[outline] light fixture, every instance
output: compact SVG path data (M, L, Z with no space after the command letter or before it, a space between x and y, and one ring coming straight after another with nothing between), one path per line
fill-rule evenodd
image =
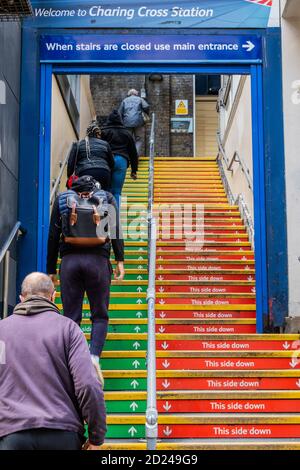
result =
M155 82L159 82L163 81L163 75L158 73L154 73L149 76L149 81Z

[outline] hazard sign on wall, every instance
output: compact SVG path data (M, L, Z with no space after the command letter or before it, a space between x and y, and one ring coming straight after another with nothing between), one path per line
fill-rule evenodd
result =
M176 100L175 105L175 114L178 115L188 115L188 100Z

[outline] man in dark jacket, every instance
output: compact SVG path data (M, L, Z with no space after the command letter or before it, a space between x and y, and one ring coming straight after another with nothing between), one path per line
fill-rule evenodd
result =
M103 443L106 431L106 415L103 392L91 361L87 343L84 335L76 323L60 314L54 303L55 295L55 288L50 278L43 273L33 273L26 277L22 285L21 303L16 306L12 315L0 322L0 342L1 346L0 371L0 450L80 450L84 441L84 421L88 426L89 439L85 446L89 450L94 450Z
M60 269L60 284L64 315L73 320L80 326L82 318L82 308L85 291L89 299L92 325L90 351L93 362L102 382L103 378L99 366L99 360L106 338L108 326L108 311L112 270L110 260L111 243L113 248L116 262L115 279L123 280L125 274L124 267L124 243L115 200L111 193L106 193L109 210L108 226L111 236L111 240L102 245L98 245L91 247L76 246L66 242L62 233L62 216L59 205L59 195L54 203L51 216L48 241L47 272L56 283L56 276L58 253L62 259ZM83 176L73 183L72 190L78 193L93 193L97 188L97 183L91 176Z
M138 155L135 143L131 133L124 127L120 113L115 109L109 116L104 126L101 131L101 135L103 140L107 141L114 155L114 167L112 172L111 187L111 192L114 196L117 202L118 206L120 206L120 201L122 190L126 176L127 168L131 165L131 177L135 180L137 179L138 161Z
M149 114L149 105L143 98L139 97L138 91L134 89L128 90L128 96L122 102L119 108L119 111L123 120L125 127L129 129L133 136L135 140L136 145L138 154L140 156L142 151L144 135L145 131L144 130L145 121L143 115L144 113Z

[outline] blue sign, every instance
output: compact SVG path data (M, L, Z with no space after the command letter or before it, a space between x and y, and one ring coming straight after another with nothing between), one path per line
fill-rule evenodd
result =
M202 0L194 1L186 0L182 1L170 0L104 0L100 2L89 0L31 0L34 12L34 19L25 20L25 24L37 27L58 28L177 28L267 28L272 8L274 8L272 15L276 12L278 17L278 12L272 4L272 0Z
M262 49L260 36L251 35L247 36L171 35L153 36L123 35L91 35L41 36L40 60L53 62L70 61L95 62L123 62L127 61L142 62L193 62L197 63L214 61L223 62L256 62L261 59Z

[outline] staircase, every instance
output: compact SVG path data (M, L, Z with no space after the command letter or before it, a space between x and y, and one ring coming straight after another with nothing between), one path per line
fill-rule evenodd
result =
M168 220L160 213L159 238L157 245L156 298L157 338L157 394L159 418L158 450L204 449L300 449L300 369L294 348L298 348L299 335L257 335L255 321L255 276L254 255L237 207L228 204L216 162L211 159L179 159L157 158L155 165L155 203L157 212L160 204L204 204L205 240L204 245L187 243L180 232L180 219L175 215ZM147 227L144 219L144 227L136 241L127 235L126 246L126 275L124 283L112 282L109 333L102 359L105 381L105 394L108 416L108 435L103 449L146 449L145 436L147 319L146 291L147 287ZM142 160L138 181L127 180L124 192L129 201L137 205L127 222L127 227L140 211L142 217L147 214L139 204L147 204L147 160ZM192 232L195 217L191 207L186 214ZM83 326L88 338L90 327L87 310Z

